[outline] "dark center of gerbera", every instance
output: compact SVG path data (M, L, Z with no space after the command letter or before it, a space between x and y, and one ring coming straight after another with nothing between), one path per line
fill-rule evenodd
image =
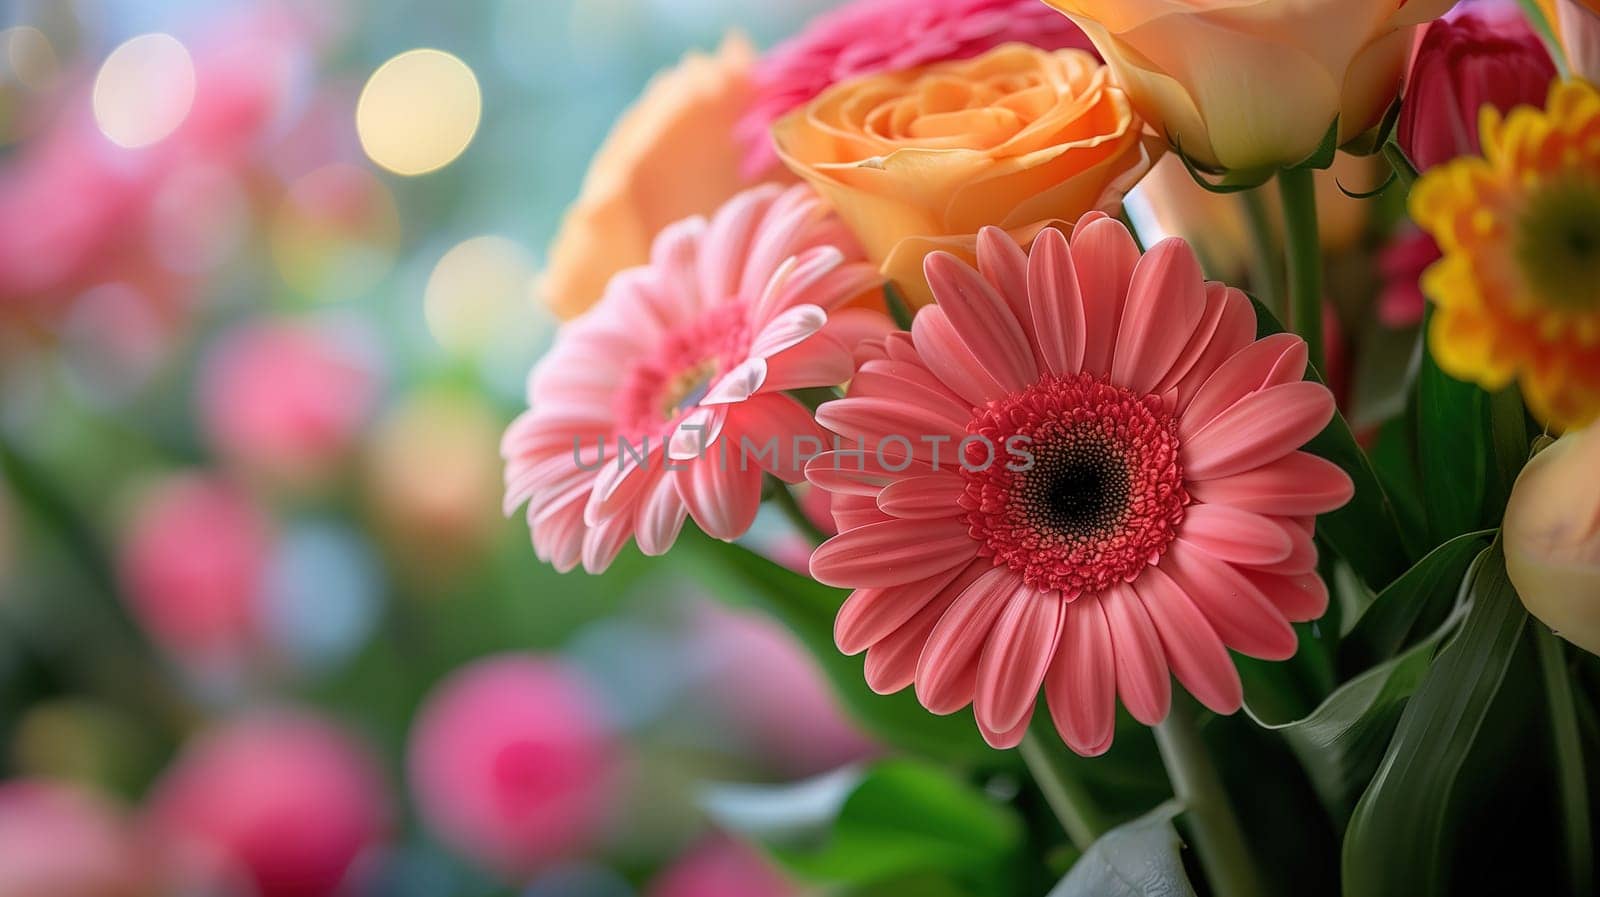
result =
M1139 395L1086 374L1048 379L979 410L967 431L1014 452L997 451L994 463L965 466L966 488L961 500L974 538L982 543L981 553L1018 571L1032 587L1059 590L1069 599L1133 579L1148 565L1157 561L1177 534L1188 501L1179 464L1175 419L1155 397ZM969 459L983 460L984 452L969 450Z
M746 305L732 301L713 305L694 320L663 333L651 349L636 360L624 374L621 388L616 393L614 409L620 432L630 438L666 434L684 413L695 408L725 373L744 358L750 340ZM596 365L614 364L610 359L594 359Z
M1590 177L1576 177L1545 186L1532 196L1519 222L1515 246L1518 267L1538 298L1554 308L1579 312L1600 312L1600 180Z

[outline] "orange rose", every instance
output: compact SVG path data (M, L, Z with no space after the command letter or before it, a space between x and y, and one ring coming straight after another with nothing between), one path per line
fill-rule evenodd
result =
M931 301L921 270L923 255L936 248L972 258L978 229L998 225L1024 244L1049 222L1071 222L1088 210L1113 208L1152 162L1129 100L1090 53L1073 50L1051 51L1010 43L977 57L841 82L775 123L774 142L783 161L832 203L888 277L898 282L914 305Z
M1128 92L1141 115L1178 144L1187 156L1209 167L1245 171L1293 165L1315 152L1337 117L1341 144L1375 126L1395 97L1411 47L1413 26L1440 16L1455 0L1160 0L1044 0L1067 15L1084 30Z
M733 138L734 126L753 96L748 76L755 60L754 50L740 34L729 35L713 56L690 52L678 66L656 75L638 101L619 120L593 160L576 202L570 207L550 249L539 291L556 313L567 319L584 311L600 297L613 273L647 262L651 241L664 226L689 215L710 213L748 184L739 174L743 148Z

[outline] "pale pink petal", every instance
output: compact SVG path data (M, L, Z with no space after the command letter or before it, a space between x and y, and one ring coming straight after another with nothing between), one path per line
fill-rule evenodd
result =
M670 325L690 320L708 305L726 298L722 296L703 297L699 294L697 260L707 224L703 217L695 216L667 225L652 243L650 266L665 296L654 304L659 308L670 308L678 311L673 320L663 322Z
M702 406L690 411L674 428L668 441L667 456L671 461L690 461L699 458L712 449L720 437L727 418L727 406Z
M631 510L590 526L584 536L581 559L585 573L596 574L604 572L615 559L634 533L634 518Z
M1088 335L1084 309L1073 259L1066 238L1056 228L1046 228L1036 237L1028 263L1029 318L1037 335L1036 348L1041 366L1050 372L1059 375L1075 374L1082 369Z
M700 295L713 299L732 296L737 292L747 253L761 218L783 189L776 184L765 184L738 194L721 207L712 218L704 238L704 250L698 257L698 290Z
M621 508L633 502L650 479L651 470L661 464L662 458L660 451L646 455L643 461L625 453L614 460L602 464L594 479L592 491L586 505L584 517L587 525L595 526L603 519L616 513Z
M811 338L766 360L766 377L758 391L766 393L817 387L832 387L849 380L856 369L850 349L830 335L826 328Z
M846 600L837 614L834 630L836 645L843 654L852 655L859 653L879 642L904 625L955 580L964 568L956 567L935 576L896 586L856 590Z
M971 405L981 405L991 400L1003 398L1007 391L979 362L956 331L941 307L931 306L921 310L913 321L912 337L917 355L926 366L944 385ZM894 345L891 341L889 347L893 358Z
M1083 756L1094 756L1104 753L1112 743L1115 725L1116 683L1116 664L1110 629L1098 595L1086 595L1068 603L1059 648L1045 679L1045 690L1053 722L1067 745Z
M1007 733L1027 720L1059 643L1066 604L1058 591L1041 592L1024 586L1014 594L1000 615L979 660L974 710L979 725L991 733Z
M953 472L901 479L887 485L877 496L878 507L889 515L901 518L928 519L961 516L967 512L958 503L966 488L965 480Z
M717 380L701 399L698 404L703 406L735 403L742 402L763 388L768 376L768 367L764 358L749 358L733 368Z
M1127 229L1119 222L1105 216L1078 223L1073 232L1070 247L1085 317L1084 357L1083 370L1105 377L1111 370L1113 352L1132 276L1139 259L1139 251Z
M1117 692L1130 714L1141 723L1154 725L1164 720L1170 706L1170 680L1164 652L1158 634L1137 594L1126 584L1117 584L1100 597L1115 648Z
M585 530L583 522L583 500L581 496L534 521L530 510L530 531L536 554L541 561L548 563L559 572L564 573L574 569L580 561Z
M1168 238L1154 247L1139 260L1133 273L1125 306L1120 320L1112 364L1111 381L1138 394L1147 394L1164 379L1187 345L1205 311L1204 277L1192 250L1182 239Z
M930 289L956 331L978 361L990 375L1008 391L1019 391L1037 380L1038 373L1027 337L1006 301L977 271L948 253L934 252L925 257L924 268Z
M1231 476L1195 482L1188 485L1192 497L1199 501L1231 505L1247 511L1282 516L1314 515L1337 509L1347 503L1353 495L1353 484L1349 476L1334 463L1302 451L1295 451L1277 460Z
M1181 531L1183 538L1221 560L1239 564L1262 566L1284 561L1291 555L1294 545L1290 535L1281 524L1272 519L1227 505L1200 503L1187 507Z
M749 351L749 356L753 358L765 358L776 354L797 344L818 332L826 324L827 314L820 306L801 304L790 307L778 314L765 324L755 338Z
M1180 585L1210 622L1215 632L1228 647L1247 655L1268 660L1282 660L1292 656L1296 649L1296 636L1285 617L1239 569L1214 558L1180 538L1172 543L1159 566Z
M824 436L806 406L785 394L768 394L753 397L730 411L725 440L733 443L728 447L729 463L737 467L754 468L773 474L789 484L805 481L805 466Z
M1011 598L1022 586L1021 578L1007 567L992 567L964 590L935 626L919 659L915 684L918 700L931 712L942 715L954 713L972 702L976 686L979 657L999 616Z
M955 442L965 435L966 420L957 420L946 417L933 410L887 398L863 397L849 398L826 403L817 410L817 422L848 440L858 440L871 452L882 446L886 454L892 446L902 452L909 443L911 457L932 462L936 451L942 457L939 463L947 467L955 466ZM943 442L935 441L933 437L946 437Z
M763 217L756 236L747 253L737 295L750 299L760 296L782 263L802 249L805 232L827 212L815 194L803 185L797 185L786 190L775 199Z
M1158 568L1149 568L1132 584L1159 636L1170 669L1182 685L1205 706L1218 713L1227 714L1235 712L1242 705L1242 685L1237 671L1222 641L1196 605L1175 582Z
M857 527L841 533L821 545L811 559L811 573L819 582L840 587L877 587L901 584L932 576L970 560L977 555L978 544L970 538L965 524L958 520L893 520Z
M1235 475L1279 459L1297 449L1319 433L1332 419L1335 409L1332 394L1320 384L1302 381L1271 387L1243 398L1216 417L1181 445L1181 456L1186 478L1202 480Z
M1303 380L1307 351L1305 342L1293 334L1274 334L1252 344L1223 362L1199 390L1183 414L1180 423L1180 438L1187 438L1247 395L1275 385Z
M864 308L845 308L829 311L828 320L821 333L831 337L849 350L854 351L862 344L872 340L879 340L896 331L896 326L891 318L881 312Z
M717 539L732 540L744 534L754 522L761 500L762 471L756 467L742 468L731 459L726 459L714 451L688 464L689 470L677 473L674 478L680 495L697 525L707 534Z
M677 539L687 515L687 507L679 495L675 481L676 475L660 470L643 495L638 512L636 539L642 553L648 556L658 556L666 553Z
M820 305L809 298L821 282L846 262L844 254L835 246L815 246L785 260L774 273L750 313L751 324L758 329L762 328L780 313L798 304L804 303Z

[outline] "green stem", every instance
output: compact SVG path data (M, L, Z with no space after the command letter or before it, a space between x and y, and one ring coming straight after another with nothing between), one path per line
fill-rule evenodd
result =
M1244 208L1246 221L1253 250L1251 260L1250 283L1258 299L1281 318L1286 317L1282 299L1283 255L1278 247L1263 190L1259 188L1241 192L1239 198Z
M1324 348L1322 326L1322 263L1313 175L1311 169L1297 168L1280 170L1278 179L1284 215L1291 327L1308 343L1310 361L1320 371L1324 371Z
M1036 784L1074 846L1080 853L1087 850L1106 829L1105 823L1091 799L1075 776L1062 768L1055 758L1059 753L1059 747L1054 748L1046 743L1047 739L1037 734L1035 729L1030 728L1020 745L1020 752Z
M774 477L771 482L773 487L769 496L796 528L803 535L815 546L827 540L828 535L815 524L799 505L787 484Z
M1420 174L1397 142L1392 138L1382 146L1382 153L1390 165L1402 187L1408 194Z
M1208 755L1197 728L1194 705L1187 699L1176 694L1168 718L1153 729L1175 796L1184 804L1196 850L1216 897L1260 897L1264 894L1245 840L1219 776Z
M1564 658L1564 649L1561 639L1543 625L1535 625L1539 659L1549 703L1557 763L1560 802L1563 810L1568 868L1573 894L1594 894L1593 839L1587 799L1588 792L1573 689Z

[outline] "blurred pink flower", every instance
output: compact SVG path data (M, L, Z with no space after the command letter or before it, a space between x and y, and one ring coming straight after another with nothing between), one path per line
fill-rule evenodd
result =
M693 628L696 652L712 660L705 679L711 701L726 718L722 724L743 738L756 756L774 772L793 778L808 777L872 755L877 748L848 717L817 664L787 630L759 614L729 610L710 602L697 606Z
M409 764L412 791L421 816L433 831L459 852L510 878L524 878L549 862L583 852L600 835L611 806L619 758L597 698L582 679L558 662L516 654L483 659L455 672L434 692L418 715L410 737Z
M1047 49L1075 48L1095 52L1091 44L1074 23L1037 0L856 0L816 18L802 33L775 46L758 64L754 76L756 95L738 127L738 136L747 148L743 167L746 177L755 178L774 169L778 160L768 135L773 122L839 81L880 72L901 70L936 62L973 57L1007 42L1023 42Z
M257 599L272 542L270 521L245 493L227 481L211 475L194 473L173 476L153 486L140 498L120 545L120 573L130 610L152 638L194 670L209 672L235 671L248 656L258 636Z
M213 348L200 380L198 400L200 421L213 448L242 470L280 484L303 486L323 481L349 451L378 398L377 364L357 333L322 328L308 322L280 319L254 322L228 335Z
M719 834L703 840L660 874L647 891L647 897L791 897L799 892L789 883L754 849Z
M389 806L379 767L364 745L330 723L296 710L261 711L230 721L191 742L153 788L146 813L152 834L189 852L241 870L254 885L259 897L327 897L341 892L353 866L365 851L381 843L389 825Z
M1420 278L1426 269L1441 258L1442 254L1435 239L1427 232L1413 229L1392 238L1379 256L1379 270L1384 282L1378 301L1378 312L1381 323L1392 328L1401 328L1420 324L1425 308L1425 298L1420 285Z
M140 852L129 826L114 808L94 796L68 785L29 780L0 782L0 897L141 897L153 893L151 859Z
M1462 7L1457 15L1428 24L1414 57L1396 136L1412 162L1422 171L1461 155L1476 154L1479 150L1478 130L1480 109L1489 104L1502 112L1522 103L1542 107L1556 69L1543 43L1514 3L1484 3Z
M783 390L836 384L850 377L852 348L867 331L883 333L892 325L879 312L839 308L882 281L848 232L810 187L765 185L742 192L724 204L709 222L696 215L669 226L655 238L650 263L615 275L600 303L567 326L528 380L529 410L516 419L503 437L507 514L523 503L538 557L565 572L581 563L592 574L607 568L631 537L647 555L663 554L675 541L687 516L713 538L733 539L750 529L760 504L764 472L798 483L805 433L821 438L809 410ZM741 455L742 438L754 448ZM771 440L776 451L759 452Z

